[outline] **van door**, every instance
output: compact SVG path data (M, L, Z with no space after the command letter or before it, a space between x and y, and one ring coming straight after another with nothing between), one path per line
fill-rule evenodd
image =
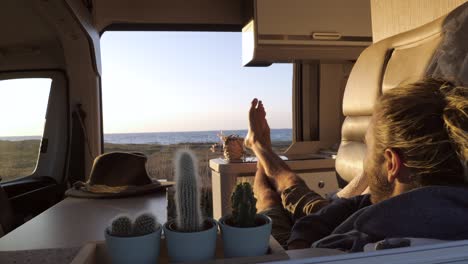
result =
M66 186L65 172L67 165L69 138L69 116L68 87L65 75L62 71L24 71L20 72L6 72L0 73L0 174L1 180L0 185L4 190L8 198L9 206L0 207L0 214L11 214L13 222L9 230L2 230L6 233L50 207L62 199Z

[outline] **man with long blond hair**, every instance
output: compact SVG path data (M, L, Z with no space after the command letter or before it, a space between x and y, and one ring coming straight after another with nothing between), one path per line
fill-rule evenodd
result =
M311 247L337 248L347 251L362 251L365 245L386 239L407 237L446 240L468 239L468 189L464 187L468 181L467 159L468 155L468 88L453 85L443 80L428 79L415 83L395 88L384 93L377 102L365 139L367 149L362 174L336 195L338 199L328 200L308 189L304 182L272 151L266 112L261 101L254 99L249 114L250 128L244 145L253 150L259 161L254 186L254 191L258 200L257 209L273 219L273 235L281 242L288 243L289 249Z

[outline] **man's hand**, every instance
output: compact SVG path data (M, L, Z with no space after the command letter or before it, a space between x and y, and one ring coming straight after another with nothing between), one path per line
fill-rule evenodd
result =
M288 244L288 250L300 249L309 248L311 247L310 243L304 240L294 240Z

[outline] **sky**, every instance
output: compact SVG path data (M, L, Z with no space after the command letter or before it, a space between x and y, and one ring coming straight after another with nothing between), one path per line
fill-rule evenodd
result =
M267 118L272 128L292 128L292 64L275 64L269 67L241 67L241 32L105 32L101 38L102 71L102 82L104 133L164 132L246 129L248 125L247 114L252 98L256 97L264 101L267 112ZM50 79L20 79L0 81L0 121L0 137L11 136L39 136L43 133L50 83Z
M44 127L48 100L50 89L51 80L46 78L39 78L35 79L24 79L4 80L0 81L0 113L0 137L15 136L35 136L42 135Z
M272 128L292 128L292 64L279 64L268 67L241 67L241 32L222 33L206 32L105 32L101 39L101 47L103 71L102 77L104 133L188 131L247 129L247 114L252 98L257 97L263 100L268 112L268 119Z

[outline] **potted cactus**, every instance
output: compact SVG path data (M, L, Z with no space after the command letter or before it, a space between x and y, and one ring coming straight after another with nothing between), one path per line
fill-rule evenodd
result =
M233 257L256 256L265 255L268 250L269 242L272 226L272 221L268 216L257 214L256 202L251 185L247 182L237 184L231 197L232 209L232 214L222 217L219 221L220 228L222 233L224 252L225 257Z
M239 135L231 135L225 136L222 132L216 136L218 136L221 142L216 143L210 147L211 152L216 153L222 151L224 155L224 159L228 162L242 162L245 158L246 153L244 147L244 138L239 137Z
M207 261L214 258L215 254L217 232L218 228L217 223L214 219L204 217L201 212L201 186L197 168L197 164L195 156L190 150L181 150L176 153L175 164L175 170L176 174L175 181L175 199L176 215L175 219L167 222L163 227L168 249L168 254L171 262Z
M132 221L130 217L125 215L118 216L112 221L110 226L106 229L105 234L106 245L113 264L142 263L157 263L158 261L160 249L161 227L154 215L150 213L141 214Z

